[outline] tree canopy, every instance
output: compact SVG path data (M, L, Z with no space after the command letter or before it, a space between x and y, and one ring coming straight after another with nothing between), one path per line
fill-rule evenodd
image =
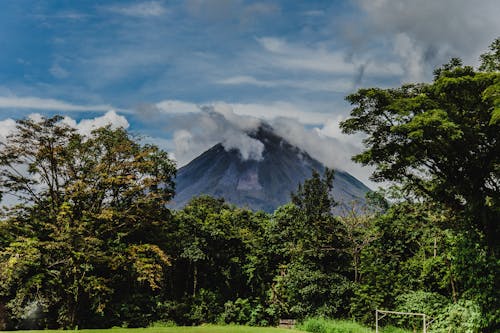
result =
M145 240L164 224L169 214L165 205L173 195L173 178L176 168L166 154L153 146L142 146L136 142L122 129L99 128L89 136L78 134L76 130L64 124L60 116L38 120L26 119L18 121L16 130L2 145L0 151L0 185L4 194L18 197L19 204L7 212L3 227L8 235L0 248L0 296L9 299L7 305L17 317L23 317L33 308L45 314L46 326L56 322L63 327L75 327L88 317L105 315L113 298L130 294L129 286L133 285L154 291L162 285L165 268L170 264L169 258L154 242L155 237Z
M420 83L404 85L398 88L385 89L377 88L362 89L346 98L354 106L350 118L341 123L341 128L347 134L359 132L366 134L364 141L366 149L353 159L365 165L373 165L376 169L372 178L376 181L391 181L401 184L408 193L438 201L460 213L469 220L473 228L481 230L487 238L490 246L498 254L498 240L500 236L500 125L497 118L499 109L500 74L496 66L500 44L498 39L492 46L496 53L484 55L481 68L488 71L478 71L468 66L463 66L460 60L454 59L436 71L434 81L428 84Z

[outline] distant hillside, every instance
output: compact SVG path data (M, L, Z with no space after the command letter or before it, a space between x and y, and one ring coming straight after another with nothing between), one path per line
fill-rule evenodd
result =
M176 182L176 195L171 206L175 208L183 207L193 196L206 194L216 197L223 197L229 202L242 207L248 207L254 210L274 211L277 207L290 201L290 193L297 189L298 184L311 177L311 170L315 169L322 173L325 167L318 161L310 157L307 153L292 145L282 138L274 133L270 126L261 126L256 132L248 134L253 138L261 141L264 145L263 159L259 160L242 160L240 154L236 149L228 151L219 143L203 153L188 164L178 170ZM364 197L369 188L347 172L336 170L335 175L333 195L337 202L349 203L355 200L364 201Z

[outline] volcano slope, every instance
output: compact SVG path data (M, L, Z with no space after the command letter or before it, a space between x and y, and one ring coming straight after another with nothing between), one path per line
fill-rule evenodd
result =
M222 143L217 144L178 170L176 181L176 195L172 203L172 208L181 208L193 197L206 194L215 197L222 197L228 202L240 207L246 207L251 209L272 212L278 207L290 201L290 193L297 189L298 184L311 177L313 168L322 174L326 166L311 157L308 153L289 143L284 139L276 134L269 126L261 126L255 131L247 135L263 143L264 149L260 160L243 159L237 149L226 150ZM333 197L340 207L352 204L353 200L363 204L365 195L370 189L357 179L345 171L335 170Z

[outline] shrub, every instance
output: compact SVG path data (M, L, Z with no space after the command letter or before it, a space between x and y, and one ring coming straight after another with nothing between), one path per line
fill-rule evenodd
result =
M234 301L227 301L224 305L224 312L220 316L218 322L226 324L235 324L257 326L268 326L272 320L269 318L269 314L264 307L256 301L252 301L248 299L243 299L239 298Z
M432 331L438 333L452 332L457 333L476 333L481 331L482 324L482 314L479 306L475 302L468 300L462 300L457 303L452 304L445 308L441 314L437 316L435 321L432 326Z
M221 303L219 303L218 296L215 292L205 289L200 289L197 295L191 299L190 313L187 316L191 324L198 325L206 323L215 323L217 318L222 311Z
M435 318L450 304L449 300L445 297L437 293L422 291L411 291L396 297L396 311L419 313L423 313L430 317ZM404 316L400 317L396 316L392 316L399 319L394 321L401 327L411 328L414 330L422 327L422 317Z
M171 327L173 327L177 326L175 322L171 320L167 320L169 321L156 321L150 324L148 327L153 328Z

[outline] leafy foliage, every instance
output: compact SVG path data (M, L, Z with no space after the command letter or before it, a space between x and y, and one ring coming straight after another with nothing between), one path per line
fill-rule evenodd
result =
M113 130L106 128L95 130L90 137L83 137L62 122L60 116L38 121L29 119L18 121L17 130L3 146L0 152L0 183L4 193L19 196L21 204L8 211L2 229L11 235L0 250L0 295L8 299L7 305L14 318L24 319L35 304L43 313L44 326L81 327L107 314L110 303L131 294L136 288L153 292L163 283L163 275L171 260L157 245L143 242L143 236L160 230L169 213L163 206L173 195L174 166L165 153L152 146L141 146L130 138L123 129Z
M366 150L353 158L358 162L377 167L372 179L379 181L385 180L400 183L407 192L442 203L469 221L472 228L477 228L483 232L492 251L498 252L496 239L500 237L499 222L500 175L498 167L500 163L500 126L494 119L500 72L478 72L456 60L437 71L435 81L431 84L412 84L392 89L368 88L348 96L347 100L355 106L350 117L340 125L345 133L363 132L369 135L365 140Z

